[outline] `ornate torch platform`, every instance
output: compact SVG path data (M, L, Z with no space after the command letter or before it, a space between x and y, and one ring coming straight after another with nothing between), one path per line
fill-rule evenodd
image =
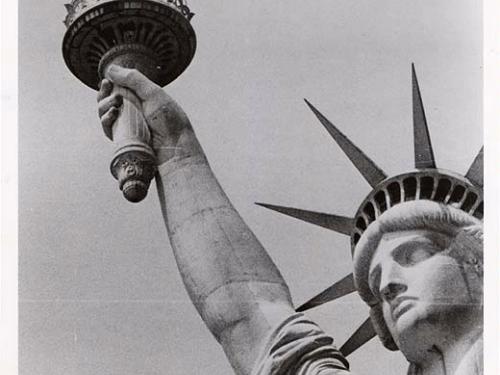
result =
M196 37L190 21L193 15L184 0L75 0L65 5L69 13L64 22L68 28L63 40L63 53L66 64L73 74L89 87L97 90L100 82L106 75L106 69L111 64L137 69L159 85L164 86L176 79L189 65L194 55L196 47ZM118 119L113 127L113 141L117 147L110 166L112 175L119 181L119 186L127 200L138 203L146 196L150 183L156 171L154 152L149 145L150 137L149 131L141 112L139 99L130 101L125 99Z

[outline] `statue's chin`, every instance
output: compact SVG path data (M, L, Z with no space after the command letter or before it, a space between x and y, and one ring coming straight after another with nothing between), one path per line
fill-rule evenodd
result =
M466 337L470 333L482 327L482 317L480 308L475 309L470 306L462 306L450 303L444 304L430 304L420 301L403 310L395 319L391 332L396 343L409 362L418 363L429 360L430 357L435 355L436 348L440 348L444 349L449 342L454 342L462 337Z
M422 335L422 330L419 323L424 319L420 315L417 307L412 307L400 315L397 319L395 323L394 335L399 345L408 346L409 343L412 343Z
M429 354L429 351L436 342L437 336L442 335L442 323L433 319L429 315L431 312L427 310L425 305L415 304L401 312L396 319L392 332L397 345L401 351L410 362L418 362L425 359Z

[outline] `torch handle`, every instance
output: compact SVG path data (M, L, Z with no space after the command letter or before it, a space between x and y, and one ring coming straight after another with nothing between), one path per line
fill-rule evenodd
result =
M115 85L113 92L123 96L123 105L121 106L119 115L112 128L112 138L116 148L110 168L113 175L119 182L119 186L123 193L126 199L132 202L139 202L146 196L151 181L156 171L156 167L155 154L149 145L151 136L146 122L141 110L141 103L139 98L129 90Z
M112 128L112 137L114 142L118 144L124 142L135 140L144 143L149 144L150 138L150 133L141 110L142 107L140 99L132 92L124 87L114 86L112 94L120 95L123 99L123 105L121 106L119 115Z

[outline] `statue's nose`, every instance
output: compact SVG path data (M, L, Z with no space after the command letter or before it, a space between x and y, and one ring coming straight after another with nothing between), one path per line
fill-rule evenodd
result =
M381 289L381 294L383 299L388 302L390 302L396 298L399 295L403 293L407 290L407 286L405 284L398 282L391 282L387 284Z
M399 295L407 290L407 286L404 277L403 271L401 266L395 262L389 262L383 267L380 286L380 293L383 299L389 302Z

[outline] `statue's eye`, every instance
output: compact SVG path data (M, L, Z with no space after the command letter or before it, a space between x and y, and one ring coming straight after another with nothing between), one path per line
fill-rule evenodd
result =
M416 246L408 249L404 252L404 256L400 257L400 264L404 266L409 266L417 264L428 259L438 252L438 249L429 244L420 244Z

